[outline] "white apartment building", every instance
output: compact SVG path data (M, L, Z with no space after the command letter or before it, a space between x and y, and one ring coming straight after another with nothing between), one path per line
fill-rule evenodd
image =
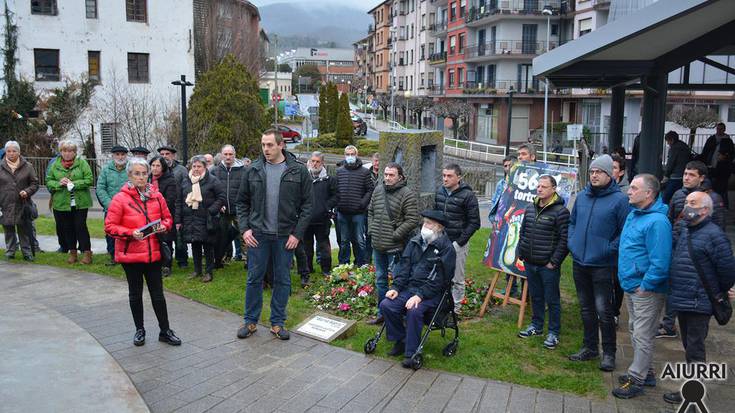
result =
M116 143L115 122L108 115L108 108L99 108L100 103L113 91L143 95L162 107L172 105L177 110L180 89L170 84L183 74L194 81L193 7L191 1L173 0L8 0L8 5L18 30L17 72L22 77L34 81L39 94L63 86L65 80L86 76L97 82L91 110L84 125L85 135L93 132L98 155L103 154Z

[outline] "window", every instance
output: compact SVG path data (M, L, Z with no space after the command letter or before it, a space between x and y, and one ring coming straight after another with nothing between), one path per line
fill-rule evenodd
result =
M91 19L97 19L98 17L97 0L85 0L86 14L86 18Z
M559 25L557 24L552 24L550 29L550 33L551 35L556 36L559 34Z
M451 3L449 7L450 7L449 14L450 12L450 21L455 21L456 19L456 14L455 12L456 8L456 3Z
M484 82L484 66L477 66L476 71L476 81L479 88Z
M41 15L57 15L58 13L57 4L56 0L31 0L31 13Z
M728 122L735 122L735 105L730 105L728 108Z
M464 49L465 39L465 34L460 34L459 37L458 53L460 54L463 53Z
M466 0L460 0L459 13L459 17L462 18L464 17L466 6Z
M149 54L145 53L128 53L128 74L130 83L149 83Z
M100 62L100 51L88 51L88 74L89 80L95 83L100 83L101 79Z
M110 151L118 142L117 137L117 131L118 123L103 123L100 125L101 135L101 148L102 152L106 153Z
M136 22L147 22L147 0L126 0L126 11L127 21Z
M59 49L34 49L35 79L38 81L60 81L59 53Z
M592 31L592 18L589 18L585 19L579 20L579 35L580 37Z
M462 68L458 68L457 71L457 79L458 87L464 87L464 78L463 73L464 75L464 69Z
M457 37L454 36L450 37L450 43L449 54L454 54L456 46L456 38Z
M419 60L422 61L425 59L425 45L421 45L420 48L420 55Z
M454 70L452 69L451 68L448 72L448 87L451 88L452 88L454 84L455 74Z

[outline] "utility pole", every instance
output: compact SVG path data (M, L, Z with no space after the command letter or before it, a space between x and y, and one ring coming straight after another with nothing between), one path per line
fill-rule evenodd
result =
M508 94L508 105L507 128L507 135L505 149L505 156L509 156L510 154L511 127L512 121L512 106L514 90L511 84Z
M181 140L183 159L184 163L188 162L188 142L187 119L187 110L186 87L194 86L193 83L186 80L186 75L181 75L179 80L171 82L172 85L181 86Z

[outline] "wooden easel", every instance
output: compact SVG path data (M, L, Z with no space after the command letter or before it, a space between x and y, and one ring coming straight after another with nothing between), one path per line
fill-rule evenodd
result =
M506 274L500 271L496 271L479 313L479 317L482 318L487 310L491 297L495 297L503 300L502 307L506 307L508 303L519 305L520 309L518 320L518 328L522 328L527 302L527 294L528 284L525 276L522 276L514 274L507 274L510 278L506 282L505 294L502 294L495 292L495 288L501 276ZM520 300L510 296L512 282L516 280L523 283L521 298Z

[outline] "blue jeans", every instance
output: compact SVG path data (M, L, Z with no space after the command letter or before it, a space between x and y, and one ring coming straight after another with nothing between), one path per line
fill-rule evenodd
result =
M396 274L401 255L400 253L390 253L373 250L373 255L376 277L376 290L378 298L378 305L381 302L388 290L388 273ZM378 316L381 316L380 307L378 309Z
M248 269L245 302L244 320L246 324L251 323L257 323L260 318L263 302L263 280L270 261L273 267L273 277L270 321L272 326L279 326L283 327L286 319L286 309L291 289L290 266L294 254L294 250L286 250L285 245L288 237L278 237L271 235L259 234L255 236L258 242L258 247L248 247Z
M350 260L350 243L352 242L353 247L356 246L353 250L356 265L361 266L367 263L366 252L366 237L365 233L366 225L366 219L365 214L360 214L350 215L338 213L339 228L340 234L340 248L338 256L339 264L349 264Z
M561 312L559 283L560 279L560 271L558 268L553 270L542 266L526 263L526 274L530 292L532 309L533 314L531 323L537 330L543 330L545 319L546 308L548 305L549 317L548 332L558 336L560 332L560 320Z

